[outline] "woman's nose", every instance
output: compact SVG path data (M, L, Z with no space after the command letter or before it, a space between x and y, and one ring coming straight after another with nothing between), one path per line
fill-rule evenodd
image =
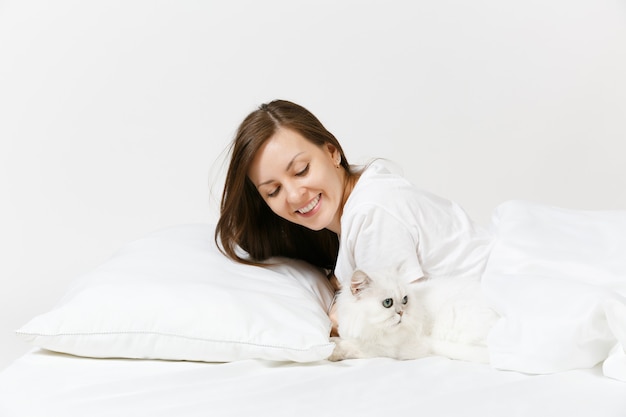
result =
M303 201L304 189L301 187L296 186L292 186L287 188L287 195L288 203L297 206L304 203Z

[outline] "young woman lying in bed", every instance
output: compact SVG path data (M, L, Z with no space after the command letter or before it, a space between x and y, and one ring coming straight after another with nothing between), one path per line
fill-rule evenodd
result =
M592 213L555 210L529 204L504 204L496 214L502 223L498 238L470 219L460 205L417 188L385 162L376 160L364 166L350 166L338 140L305 108L287 101L277 100L260 106L243 120L233 142L215 238L224 254L239 263L256 264L276 255L299 259L325 269L339 293L330 313L336 347L331 359L376 356L411 358L437 354L463 360L490 361L503 368L538 373L592 366L607 357L612 346L620 367L626 368L626 319L621 312L626 310L626 266L625 213ZM482 299L486 282L491 305L498 304L498 313L508 313L507 320L499 320L493 331L498 316ZM486 350L486 336L491 330L488 356Z

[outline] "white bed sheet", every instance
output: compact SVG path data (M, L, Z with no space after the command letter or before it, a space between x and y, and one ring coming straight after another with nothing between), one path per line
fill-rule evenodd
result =
M515 416L622 417L626 415L626 384L602 376L600 368L572 371L548 375L527 375L515 372L493 370L488 366L435 357L412 361L397 361L385 358L346 361L338 363L324 361L306 364L249 360L222 364L144 360L90 359L36 350L17 360L0 374L0 413L1 417L168 416L286 416L357 415L362 417L388 415L457 416Z

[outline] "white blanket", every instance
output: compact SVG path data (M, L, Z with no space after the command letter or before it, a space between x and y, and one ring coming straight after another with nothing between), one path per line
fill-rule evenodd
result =
M494 230L496 239L483 279L483 285L488 301L502 316L488 337L492 365L497 368L539 374L551 373L580 368L591 368L602 361L605 376L626 381L626 228L626 211L587 211L567 210L519 201L511 201L499 206L494 213Z

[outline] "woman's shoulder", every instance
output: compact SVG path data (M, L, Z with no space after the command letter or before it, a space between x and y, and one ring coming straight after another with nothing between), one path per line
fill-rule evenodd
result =
M363 175L370 176L375 176L379 175L403 178L404 174L402 167L398 164L393 161L386 159L380 158L370 159L367 163L360 165L356 166L358 170L362 171Z
M418 187L404 176L400 166L390 161L381 159L376 159L369 163L360 167L361 174L348 200L349 203L381 202L386 206L395 202L404 204L410 201L418 201L424 199L438 199L438 197Z
M358 166L357 170L361 172L358 180L353 191L357 194L370 194L375 188L378 192L386 190L392 191L407 188L415 188L404 176L400 166L390 161L381 159L375 159L364 165Z
M405 216L415 217L416 215L428 212L446 211L450 210L454 203L418 187L404 176L398 165L386 160L376 160L364 166L361 175L344 207L344 213L372 213L380 210L392 213L399 213Z

